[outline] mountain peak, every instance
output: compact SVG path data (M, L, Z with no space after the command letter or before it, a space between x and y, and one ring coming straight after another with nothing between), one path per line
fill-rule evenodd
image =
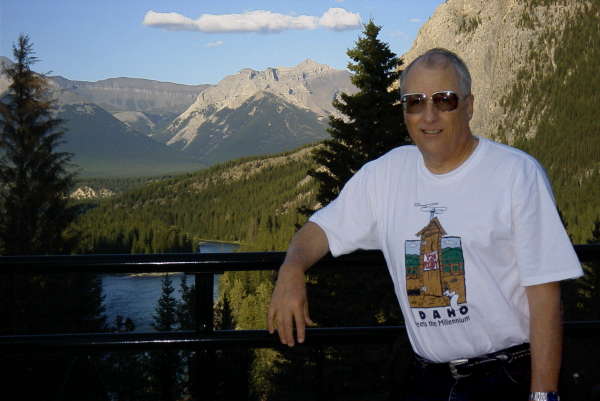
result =
M260 71L249 68L242 69L236 74L225 77L216 85L201 92L194 103L187 110L174 120L166 130L170 137L167 141L168 145L178 144L177 146L184 149L198 137L204 135L211 135L207 127L223 117L224 113L234 112L255 95L255 100L265 97L274 97L299 109L315 113L319 119L338 112L332 105L332 101L340 92L353 93L357 90L350 81L350 75L347 71L335 69L308 59L293 67L270 67Z
M332 69L334 68L328 65L319 63L309 58L308 58L303 61L298 64L294 67L298 69L311 68L311 69L318 68Z

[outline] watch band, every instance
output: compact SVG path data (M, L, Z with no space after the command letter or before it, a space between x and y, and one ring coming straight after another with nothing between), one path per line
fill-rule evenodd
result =
M531 392L529 397L529 401L560 401L560 396L559 398L558 392Z

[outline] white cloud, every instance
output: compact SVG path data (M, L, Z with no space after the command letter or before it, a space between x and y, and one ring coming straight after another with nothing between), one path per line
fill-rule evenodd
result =
M210 42L205 45L210 48L218 47L224 44L224 42L219 40L220 41Z
M414 23L418 23L423 22L423 20L419 18L411 18L410 17L409 22Z
M345 1L346 0L335 0L336 2L341 3Z
M320 27L335 30L342 30L355 29L361 26L360 14L350 12L341 8L330 8L321 17L304 15L296 16L285 15L263 10L250 11L242 14L224 14L220 15L204 14L194 20L177 13L161 13L149 10L144 17L143 24L147 26L172 30L198 31L208 33L253 32L271 33L294 29L298 30L315 29Z
M319 24L324 27L331 29L338 30L342 30L353 29L359 27L361 23L360 16L358 13L353 13L349 12L342 8L331 8L327 10L319 20Z

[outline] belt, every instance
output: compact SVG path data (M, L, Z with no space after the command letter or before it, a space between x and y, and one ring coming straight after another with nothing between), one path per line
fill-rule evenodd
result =
M530 357L530 348L528 343L526 343L492 353L483 355L478 357L453 360L445 363L440 363L432 362L415 354L419 366L426 369L428 368L448 370L451 375L454 379L458 379L468 377L478 373L484 373L502 366L508 364Z

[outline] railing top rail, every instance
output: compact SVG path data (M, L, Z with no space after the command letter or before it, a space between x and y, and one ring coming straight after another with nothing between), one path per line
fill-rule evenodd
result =
M24 335L0 336L0 352L12 353L31 352L57 349L66 350L113 350L126 349L131 350L175 348L214 348L232 347L273 348L282 347L276 335L271 335L265 330L218 330L211 332L180 331L141 333L87 333L65 334ZM339 327L331 328L308 328L306 346L353 344L374 344L391 343L399 340L408 342L404 325L397 326ZM564 323L565 334L572 337L592 337L600 334L600 321L573 321Z
M47 273L76 272L105 273L145 273L168 272L209 273L221 273L229 271L277 270L285 258L285 252L236 252L234 253L182 253L160 254L105 254L81 255L15 256L0 257L0 272ZM334 258L330 255L323 258L317 265L333 268L349 268L362 269L366 266L373 267L385 267L385 261L380 251L359 251L339 258Z
M105 273L145 273L168 272L211 273L221 273L229 271L277 270L283 261L285 252L236 252L234 253L205 253L137 254L104 254L84 255L6 256L0 257L0 272L47 273L76 272ZM371 268L385 268L385 261L380 251L358 251L351 254L333 258L330 254L322 259L316 266L320 268L337 269L359 269L364 270L365 265ZM600 261L600 244L582 244L573 246L581 262Z

